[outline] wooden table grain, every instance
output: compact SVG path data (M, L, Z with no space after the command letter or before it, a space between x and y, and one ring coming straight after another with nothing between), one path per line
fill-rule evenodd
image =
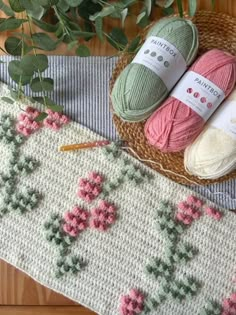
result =
M59 315L75 314L82 315L96 315L95 313L83 307L63 296L52 291L37 283L28 276L3 261L0 261L0 314L3 315ZM102 43L95 39L90 42L89 45L93 55L98 55L103 56L116 54L116 51L107 43ZM216 5L215 10L236 16L236 0L216 0ZM66 46L63 45L55 51L50 53L56 55L73 55L74 51L68 51ZM129 20L126 26L130 38L137 33L137 28L133 27L135 21ZM198 9L211 9L211 0L198 0ZM3 47L5 39L11 34L8 32L2 33L0 35L0 46ZM119 22L110 21L106 24L113 23L112 26L119 26Z

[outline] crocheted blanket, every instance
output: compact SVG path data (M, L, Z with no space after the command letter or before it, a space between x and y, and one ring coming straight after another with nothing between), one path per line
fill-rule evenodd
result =
M236 217L234 213L218 208L212 203L188 189L173 182L148 168L121 150L118 144L114 143L106 147L72 152L58 152L58 147L64 144L103 140L100 136L74 122L69 122L66 116L47 110L48 115L43 124L37 121L40 111L30 107L27 100L23 103L8 104L1 98L0 106L0 257L28 274L42 284L88 307L101 315L130 315L143 314L178 315L207 314L224 315L236 314L235 267L236 237L235 233ZM7 86L0 84L0 96L6 97L10 95Z

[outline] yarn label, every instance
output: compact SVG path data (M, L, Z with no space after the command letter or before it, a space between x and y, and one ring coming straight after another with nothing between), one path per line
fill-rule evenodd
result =
M225 96L224 92L217 86L212 82L204 77L198 74L193 71L188 71L183 77L173 90L171 96L177 99L193 110L206 121L207 121L217 108L223 100Z
M223 106L219 108L210 121L210 125L219 129L221 129L235 139L236 139L236 101L232 100L229 100L225 101Z
M154 36L150 36L145 42L135 57L132 62L133 63L141 64L148 68L158 75L164 83L169 92L186 70L187 66L185 60L177 48L164 39L159 37Z

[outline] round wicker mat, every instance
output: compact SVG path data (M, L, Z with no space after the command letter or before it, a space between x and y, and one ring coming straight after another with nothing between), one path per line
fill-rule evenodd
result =
M157 163L144 162L149 166L178 183L187 184L195 183L203 185L217 182L221 182L229 179L236 178L236 170L216 180L210 180L200 179L187 173L184 168L183 161L183 153L162 153L157 149L149 145L144 135L144 127L145 121L137 123L130 123L122 121L118 116L113 115L113 119L117 130L121 138L127 142L127 146L131 147L141 160L150 160ZM216 48L224 50L236 55L236 19L228 15L209 11L199 11L192 20L197 26L199 33L199 38L200 44L199 51L199 55L212 48ZM117 63L110 83L110 92L116 79L121 72L131 60L133 56L127 53L123 53ZM146 33L151 26L148 26L141 35L144 40Z

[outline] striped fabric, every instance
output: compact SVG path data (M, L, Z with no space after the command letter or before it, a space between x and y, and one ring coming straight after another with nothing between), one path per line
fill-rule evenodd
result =
M118 136L112 121L111 114L109 108L109 80L117 58L113 57L90 57L86 58L59 56L49 56L50 67L45 73L45 75L54 78L55 88L52 98L59 104L63 105L65 109L65 113L75 120L88 127L94 131L112 140L116 140ZM220 184L216 184L205 187L198 186L192 187L195 191L224 207L230 209L236 209L236 181L232 180ZM5 64L0 64L0 80L13 86L7 72L7 63ZM6 62L12 59L12 57L2 55L1 60ZM30 93L27 89L26 93Z

